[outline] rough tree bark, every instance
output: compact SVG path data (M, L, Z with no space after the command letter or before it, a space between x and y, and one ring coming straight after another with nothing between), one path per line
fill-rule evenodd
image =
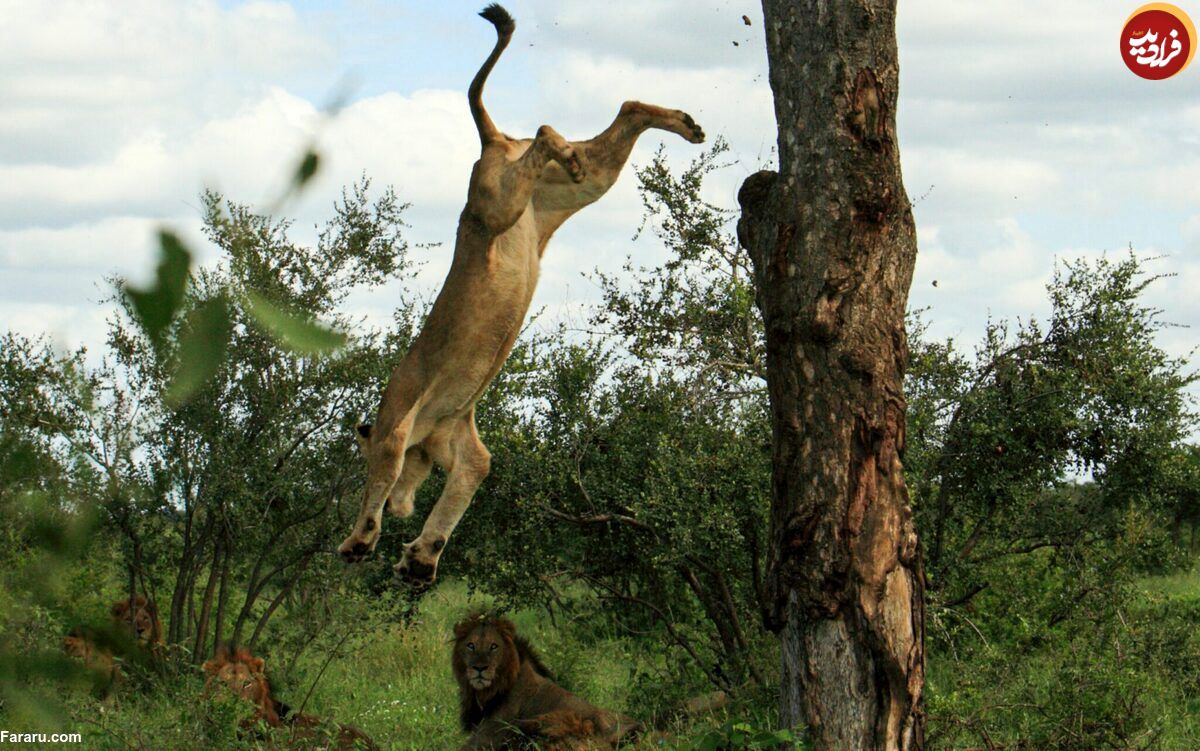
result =
M904 750L923 747L924 622L922 566L901 466L906 407L901 388L907 350L904 315L916 252L915 229L901 174L895 127L898 76L894 0L763 0L771 83L777 116L780 171L753 174L740 189L739 238L754 261L759 306L765 319L774 440L771 539L764 593L764 617L768 628L781 633L783 648L782 720L791 726L806 724L819 751Z

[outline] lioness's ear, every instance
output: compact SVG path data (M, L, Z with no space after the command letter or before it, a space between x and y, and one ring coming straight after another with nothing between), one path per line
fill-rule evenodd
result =
M370 438L372 430L372 425L365 423L357 426L356 431L356 437L360 447L365 448L367 443Z

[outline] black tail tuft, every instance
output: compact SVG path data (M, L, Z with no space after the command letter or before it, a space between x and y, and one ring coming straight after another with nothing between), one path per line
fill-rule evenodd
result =
M496 3L491 3L478 14L496 27L498 34L503 35L511 34L515 28L515 21L506 9Z

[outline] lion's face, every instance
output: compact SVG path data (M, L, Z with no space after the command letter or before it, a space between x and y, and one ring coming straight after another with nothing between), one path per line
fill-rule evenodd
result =
M265 681L261 675L257 674L248 666L240 662L226 664L220 667L213 676L214 681L224 685L236 695L255 704L261 704L267 692L264 685Z
M86 663L92 662L94 654L94 648L91 640L81 633L73 631L63 639L63 649L68 655Z
M454 658L455 672L460 674L460 680L479 693L497 688L497 682L511 682L515 659L513 639L514 631L512 624L505 620L475 617L459 624L455 630L456 638Z
M265 675L264 661L251 655L248 650L242 649L232 652L226 648L222 648L213 659L204 663L203 667L208 676L206 686L223 685L238 697L264 709L272 706L269 685Z
M139 595L133 602L133 607L131 608L129 599L119 601L113 605L111 611L114 621L123 626L130 629L139 643L145 645L161 641L161 626L154 611L144 596Z

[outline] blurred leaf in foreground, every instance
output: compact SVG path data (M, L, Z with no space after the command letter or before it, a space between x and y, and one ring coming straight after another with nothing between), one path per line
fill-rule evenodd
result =
M149 337L156 345L161 342L163 335L182 303L191 261L191 255L177 235L165 229L159 231L160 260L156 270L155 285L148 289L139 289L126 284L124 290L131 303L134 314Z
M225 297L219 296L201 303L188 317L187 325L180 338L177 368L166 391L164 399L169 406L177 407L188 401L218 370L225 358L232 331L230 307Z
M277 341L281 347L298 354L317 354L338 349L344 345L347 338L345 334L331 330L313 321L309 317L287 311L270 301L262 295L251 290L247 292L247 308L256 323Z
M319 154L310 148L305 154L297 168L293 180L294 188L298 189L304 186L316 173L320 164Z

